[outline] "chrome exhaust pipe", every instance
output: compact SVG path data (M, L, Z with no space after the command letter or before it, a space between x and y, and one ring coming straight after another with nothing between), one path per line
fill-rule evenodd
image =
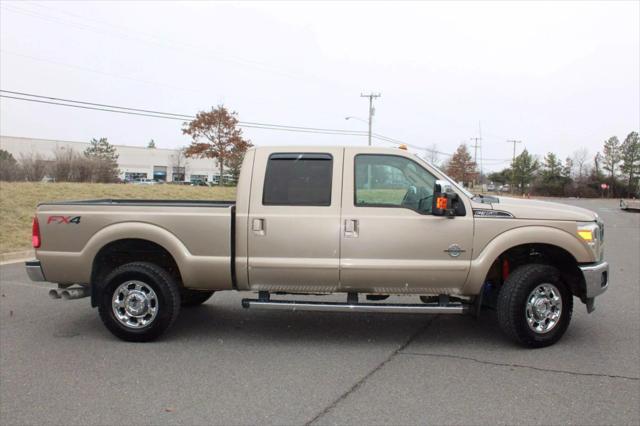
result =
M61 297L60 290L58 289L51 289L48 294L53 299L60 299Z
M69 288L61 291L60 293L61 297L65 300L73 300L82 298L90 296L90 291L88 287L81 287L79 288Z

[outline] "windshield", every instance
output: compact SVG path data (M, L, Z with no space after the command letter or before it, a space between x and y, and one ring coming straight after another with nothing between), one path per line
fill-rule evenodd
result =
M456 182L445 173L439 168L433 164L423 159L416 154L413 155L420 161L424 163L426 163L432 167L438 172L448 181L456 188L462 192L469 198L473 198L475 196L474 195Z

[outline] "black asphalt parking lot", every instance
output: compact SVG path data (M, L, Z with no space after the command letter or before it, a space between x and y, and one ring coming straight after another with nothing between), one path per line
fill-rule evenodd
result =
M606 257L611 265L611 288L596 301L596 311L589 315L577 299L572 322L562 341L551 347L532 351L515 345L501 334L492 312L478 320L464 316L381 314L353 314L244 310L240 305L241 293L217 294L202 307L183 310L175 326L158 342L143 344L126 343L115 339L104 327L87 299L72 301L52 300L46 295L52 284L30 283L21 264L0 266L0 424L463 424L640 424L640 214L619 211L615 200L563 200L598 212L606 223Z

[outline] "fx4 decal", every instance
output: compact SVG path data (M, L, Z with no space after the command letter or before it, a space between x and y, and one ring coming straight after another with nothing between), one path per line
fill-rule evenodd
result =
M47 224L55 223L56 224L79 224L81 219L81 216L59 216L53 215L55 216L49 216L47 220Z

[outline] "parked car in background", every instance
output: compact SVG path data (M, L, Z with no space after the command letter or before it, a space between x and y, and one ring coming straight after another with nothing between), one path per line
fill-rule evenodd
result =
M511 188L510 190L510 185L508 184L504 184L506 185L501 186L500 192L506 193L504 192L510 192Z
M640 199L633 198L631 199L620 199L619 204L621 209L624 210L631 210L640 211Z
M225 174L224 177L224 184L227 185L232 184L236 184L237 180L233 175L229 174ZM213 175L210 184L215 185L219 185L220 183L220 178L221 177Z
M492 192L496 191L496 186L492 183L490 183L487 187L487 191Z
M158 184L158 182L152 179L146 178L141 178L143 179L139 179L133 180L133 182L131 183L138 185L153 185Z

